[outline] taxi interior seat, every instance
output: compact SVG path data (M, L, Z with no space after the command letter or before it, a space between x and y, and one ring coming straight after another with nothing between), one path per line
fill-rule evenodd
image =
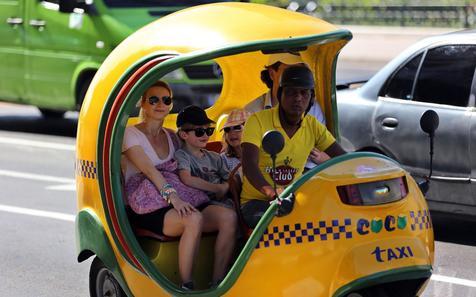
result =
M221 153L223 146L222 142L220 141L211 141L206 144L206 149L210 151L216 152L217 153Z

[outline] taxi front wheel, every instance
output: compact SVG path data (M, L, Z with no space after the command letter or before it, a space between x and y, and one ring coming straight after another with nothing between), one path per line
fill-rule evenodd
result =
M89 277L89 288L91 297L126 297L126 295L122 289L112 273L103 263L103 262L96 256L91 265Z

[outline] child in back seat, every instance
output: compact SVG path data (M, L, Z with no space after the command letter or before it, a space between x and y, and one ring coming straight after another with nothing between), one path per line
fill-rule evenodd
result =
M179 175L182 182L191 187L205 191L214 203L226 206L232 207L232 202L226 197L229 190L228 181L229 171L222 157L217 153L205 149L207 143L214 130L210 125L215 122L208 118L204 110L197 106L190 105L186 107L178 114L177 119L178 135L184 142L183 148L175 151L175 157L178 162Z

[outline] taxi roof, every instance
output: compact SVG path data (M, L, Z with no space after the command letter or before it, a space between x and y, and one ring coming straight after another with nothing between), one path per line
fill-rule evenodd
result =
M163 17L132 34L113 50L103 63L92 82L84 102L80 117L94 124L99 122L101 112L107 113L115 97L126 80L142 65L153 57L172 54L171 58L150 69L132 89L125 102L126 108L130 110L148 85L177 68L209 60L213 60L218 63L223 74L223 86L220 96L211 108L207 109L208 116L215 120L233 108L241 108L253 99L267 91L266 86L260 81L260 74L269 58L269 54L275 52L299 52L302 59L312 70L316 78L316 98L326 114L328 128L337 136L337 124L335 98L335 69L336 57L340 50L353 36L350 32L314 17L280 8L259 4L234 2L208 4L188 8ZM173 128L176 115L171 115L164 124Z
M128 48L153 46L176 51L180 53L186 53L201 50L207 51L236 44L266 39L267 40L300 37L326 33L338 30L336 26L314 17L271 6L248 3L217 3L197 6L182 10L164 17L146 26L126 40L121 46L127 46Z

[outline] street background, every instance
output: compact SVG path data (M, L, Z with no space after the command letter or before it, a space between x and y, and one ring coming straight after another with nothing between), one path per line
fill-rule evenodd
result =
M74 184L75 136L78 113L68 112L64 119L43 119L35 107L0 103L0 202L0 296L88 296L88 272L91 259L79 265L76 261L74 233L74 216L76 212L76 200ZM476 252L475 223L457 219L437 216L433 218L437 236L435 274L424 296L446 297L451 296L476 296ZM355 78L369 77L405 48L421 38L431 35L449 32L456 29L381 27L377 28L365 26L342 26L353 32L354 38L341 53L337 76L337 80L351 80Z

